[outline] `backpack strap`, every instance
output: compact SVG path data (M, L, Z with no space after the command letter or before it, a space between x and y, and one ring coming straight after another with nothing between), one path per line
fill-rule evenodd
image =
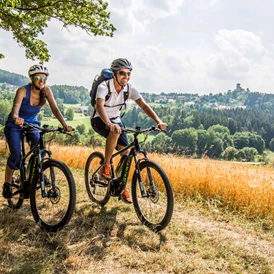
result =
M127 91L124 92L124 103L121 107L120 110L120 112L122 108L125 107L123 114L120 116L121 118L125 115L127 106L126 103L127 100L129 96L129 84L127 84Z
M122 108L125 107L125 111L123 113L120 117L122 118L124 115L126 111L126 100L128 99L129 95L129 86L127 83L127 90L123 92L124 94L124 103L113 106L108 106L104 104L104 107L112 107L121 106L120 108L120 112ZM106 96L105 97L105 103L110 97L111 93L110 88L110 84L108 79L106 82L108 88L108 92ZM94 117L96 113L96 109L94 109L94 112L92 118Z
M109 81L106 81L108 89L108 92L105 98L105 102L109 99L111 94L110 87L110 83L109 82L111 81L107 80Z
M110 85L109 80L107 80L105 81L107 85L108 91L107 95L105 97L105 103L110 97L111 93L110 89ZM93 119L96 113L96 108L94 103L94 112L92 117ZM104 105L105 107L107 106L105 105Z

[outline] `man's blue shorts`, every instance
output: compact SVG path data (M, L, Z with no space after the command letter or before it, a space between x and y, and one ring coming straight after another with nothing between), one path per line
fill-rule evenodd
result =
M106 138L107 138L109 134L109 130L110 129L106 128L106 125L99 116L91 119L91 123L92 127L97 133ZM128 144L128 139L126 134L124 133L122 133L119 138L117 143L122 146L127 146ZM115 122L116 118L112 119L110 119L111 123L119 125L121 128L125 127L123 123L124 122Z

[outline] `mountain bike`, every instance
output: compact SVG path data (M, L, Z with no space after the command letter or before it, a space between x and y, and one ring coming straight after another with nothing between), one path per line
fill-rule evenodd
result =
M121 131L127 134L132 132L134 140L122 149L117 151L112 155L111 162L111 172L112 176L111 180L106 180L100 177L100 170L104 162L104 155L100 152L93 152L88 158L85 167L85 181L86 189L90 199L103 207L109 201L110 197L119 197L125 188L127 183L130 172L132 160L134 159L134 168L131 183L131 190L134 208L137 215L142 224L157 232L165 228L169 223L172 217L174 205L174 197L171 183L166 173L160 165L155 162L148 159L148 154L145 150L141 148L141 144L145 142L150 131L162 131L155 126L145 129L136 126L136 130L124 128ZM116 168L114 168L114 158L128 149L130 149L129 156L123 155ZM144 140L140 142L140 134L144 134Z
M24 199L30 199L30 203L32 214L36 223L39 223L41 228L49 232L56 232L65 226L70 220L74 211L76 202L76 189L73 176L69 168L62 162L52 158L52 152L46 148L45 134L50 133L61 133L68 134L64 128L51 128L47 125L40 127L30 124L24 122L21 143L22 164L20 170L16 171L13 176L11 185L13 197L8 200L9 207L13 209L18 209L22 206ZM40 131L39 141L26 152L26 147L25 145L27 132L35 129ZM55 135L51 135L52 141Z

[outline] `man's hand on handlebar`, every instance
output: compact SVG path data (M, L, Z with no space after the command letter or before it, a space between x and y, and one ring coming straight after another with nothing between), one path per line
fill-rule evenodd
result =
M157 124L157 127L162 130L165 131L168 126L165 122L164 124L161 120L161 122Z
M68 127L65 127L65 130L68 132L70 132L74 130L75 129L70 126L66 126Z

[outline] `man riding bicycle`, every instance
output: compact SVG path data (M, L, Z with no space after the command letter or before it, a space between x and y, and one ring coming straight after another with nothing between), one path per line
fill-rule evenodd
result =
M153 119L161 130L166 130L167 124L162 122L161 120L154 111L144 100L137 89L129 83L130 76L133 68L130 62L124 58L118 58L112 62L111 66L113 77L112 79L102 82L98 87L96 95L96 102L91 112L91 124L94 130L102 136L106 138L104 166L102 168L100 172L101 176L106 179L111 179L111 170L110 161L115 148L120 149L124 147L128 144L128 140L126 134L122 132L121 127L125 127L121 119L121 107L124 103L124 92L128 92L128 98L134 100L143 111L152 119ZM129 191L125 188L120 198L126 203L132 203ZM128 154L130 151L126 151L122 154ZM109 97L105 97L110 93Z

